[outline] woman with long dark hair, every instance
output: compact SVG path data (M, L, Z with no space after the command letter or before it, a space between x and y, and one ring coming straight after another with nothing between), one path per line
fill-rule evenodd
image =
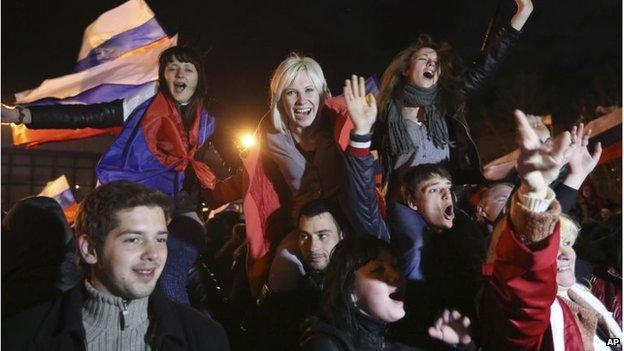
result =
M466 71L450 44L435 42L429 35L420 35L415 42L395 56L383 74L379 98L380 115L378 119L380 125L376 130L376 140L380 141L380 155L384 180L390 184L389 194L390 198L397 193L395 183L398 178L393 175L402 169L426 163L448 163L454 180L458 184L483 182L477 150L471 137L465 115L466 100L475 95L498 68L512 49L533 9L532 0L516 0L517 10L507 26L502 29L473 69Z
M405 317L404 301L404 276L396 267L397 261L386 241L369 236L360 236L356 238L343 239L335 248L326 272L323 294L322 318L312 322L310 327L304 331L301 341L302 349L306 351L363 350L418 350L387 339L386 332L388 325ZM468 332L469 320L456 312L445 311L429 330L431 336L446 343L461 347L472 348L471 338Z
M158 88L141 91L138 95L105 103L89 105L63 105L2 108L2 122L25 123L30 129L85 128L105 128L123 125L123 130L104 154L96 169L98 181L104 183L120 179L131 180L161 190L175 199L177 213L191 213L197 210L203 189L214 189L218 178L224 178L227 174L220 158L209 140L215 129L215 120L206 110L207 97L205 76L200 55L193 49L181 46L174 46L162 52L159 59Z

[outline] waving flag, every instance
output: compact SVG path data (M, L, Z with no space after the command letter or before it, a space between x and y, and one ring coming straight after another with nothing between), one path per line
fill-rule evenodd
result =
M112 101L137 94L155 86L158 76L158 57L162 51L177 44L177 36L169 38L154 17L154 14L143 0L131 0L103 14L85 30L82 44L73 73L57 78L45 80L39 87L16 94L16 103L31 105L74 104L88 104ZM31 147L44 142L79 139L109 132L116 132L119 128L105 129L56 130L29 130L24 125L12 126L13 144ZM148 95L142 94L143 99L151 98L156 89L152 89L153 93Z
M44 196L52 198L58 202L62 208L69 223L73 222L75 218L78 207L65 175L63 175L52 181L48 182L42 191L38 196Z

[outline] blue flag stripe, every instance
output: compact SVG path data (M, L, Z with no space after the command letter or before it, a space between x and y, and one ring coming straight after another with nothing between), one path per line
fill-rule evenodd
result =
M137 27L114 36L94 49L83 59L77 62L74 68L74 72L78 72L98 65L116 58L129 51L149 44L165 37L167 35L154 17L152 19Z

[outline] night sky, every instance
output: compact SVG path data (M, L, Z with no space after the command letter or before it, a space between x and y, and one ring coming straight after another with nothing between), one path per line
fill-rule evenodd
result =
M289 52L295 51L312 56L322 65L333 95L339 95L344 79L352 73L364 75L381 74L394 55L416 38L419 33L429 33L436 40L450 42L468 65L477 56L485 30L497 7L499 0L459 1L442 0L430 1L371 0L353 1L165 1L147 1L168 33L180 33L180 43L194 46L204 53L210 93L210 109L217 117L222 135L227 137L241 129L253 127L268 105L268 82L271 72ZM493 131L508 132L512 129L510 110L517 107L536 113L552 113L557 124L565 125L574 122L586 106L621 104L622 53L622 3L617 0L584 0L552 1L534 0L535 9L525 28L521 44L488 89L471 105L472 117L471 127L476 137L486 139ZM13 93L39 85L43 79L70 73L77 56L84 28L103 12L118 5L124 1L6 1L2 2L2 101L9 101ZM515 9L513 0L502 0L496 28L508 22ZM476 124L473 118L481 118L486 124Z

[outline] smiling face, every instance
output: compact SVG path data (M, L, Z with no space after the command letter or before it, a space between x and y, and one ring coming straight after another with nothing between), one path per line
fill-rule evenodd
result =
M295 78L291 84L285 88L281 95L283 113L288 117L289 123L292 127L303 129L313 124L319 109L320 99L320 95L308 73L302 70Z
M107 234L101 250L96 250L85 234L79 237L79 247L82 258L91 266L91 284L99 291L127 299L136 299L148 296L152 293L166 261L167 257L167 248L166 243L168 234L165 216L163 210L159 207L138 206L130 209L121 210L116 213L117 226Z
M184 104L188 103L195 92L198 84L199 74L194 64L187 62L181 62L174 56L166 65L164 72L164 77L169 91L174 100L180 104Z
M299 247L304 260L308 267L315 271L324 271L329 263L330 257L333 250L336 245L342 238L342 233L337 227L332 215L328 211L318 215L310 217L301 216L298 224L299 234Z
M436 174L430 178L420 182L417 186L417 193L414 199L410 201L409 206L421 214L423 218L432 229L438 231L451 228L453 224L453 220L455 216L454 211L451 190L452 183L449 179Z
M408 67L404 74L412 85L423 88L429 88L437 83L441 73L440 67L438 63L438 56L436 51L430 48L421 48L412 56Z
M375 319L388 323L396 322L405 316L405 312L403 300L404 296L404 278L400 272L396 270L396 258L387 250L383 249L379 253L376 259L369 261L355 272L355 291L353 295L353 299L360 310L367 315Z
M556 281L559 286L566 288L571 286L576 283L575 271L575 267L576 253L572 247L573 243L569 240L562 239L561 241L557 258L557 270Z

